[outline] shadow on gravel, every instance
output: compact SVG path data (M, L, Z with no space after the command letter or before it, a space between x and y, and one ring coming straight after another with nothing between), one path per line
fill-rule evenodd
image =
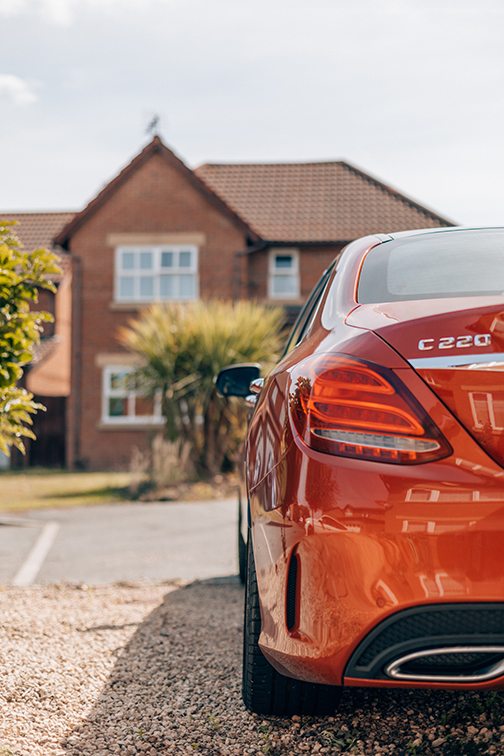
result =
M126 647L117 650L118 660L101 696L85 721L70 734L63 745L68 756L120 754L155 756L159 754L203 754L207 756L221 756L251 754L334 754L338 753L455 756L504 753L504 702L498 693L460 693L448 691L427 691L346 689L335 717L292 719L254 716L245 710L240 697L241 651L243 589L236 578L225 578L195 583L168 594L160 607L156 608L142 624Z

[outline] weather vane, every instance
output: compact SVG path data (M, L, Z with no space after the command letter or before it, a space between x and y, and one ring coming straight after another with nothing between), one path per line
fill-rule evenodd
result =
M160 120L160 116L156 114L155 114L149 123L146 130L146 133L149 134L157 135L158 133L158 127Z

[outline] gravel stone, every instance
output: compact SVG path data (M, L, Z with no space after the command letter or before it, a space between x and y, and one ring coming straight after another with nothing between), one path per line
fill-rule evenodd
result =
M240 697L243 589L236 579L198 582L190 585L130 583L105 586L61 585L0 589L0 756L158 756L198 754L213 756L328 754L392 754L396 756L473 756L477 754L504 754L504 706L499 692L474 692L348 688L334 716L322 718L299 717L285 718L257 716L246 711Z

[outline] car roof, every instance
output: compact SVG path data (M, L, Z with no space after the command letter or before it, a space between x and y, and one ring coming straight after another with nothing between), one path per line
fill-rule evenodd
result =
M386 234L378 234L377 237L383 242L414 236L450 233L464 231L475 231L498 230L504 231L504 227L500 226L486 226L482 227L478 226L455 226L451 227L443 227L419 229L398 232L394 232Z

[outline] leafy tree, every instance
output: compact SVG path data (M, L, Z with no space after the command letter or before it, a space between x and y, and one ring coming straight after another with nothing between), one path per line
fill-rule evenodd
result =
M39 287L55 291L55 286L47 276L60 273L57 263L57 256L42 249L28 253L23 251L19 240L12 232L13 222L0 221L0 450L8 454L13 445L25 454L23 437L36 438L28 426L32 424L31 414L44 409L43 405L34 402L32 394L16 385L23 375L23 366L31 361L35 344L39 341L43 322L52 321L50 313L39 312L30 310L30 302L37 302Z
M222 367L233 363L258 362L267 366L274 358L281 344L280 332L284 316L282 310L242 301L233 304L221 301L197 302L183 304L156 304L143 311L128 327L121 329L119 336L124 346L138 356L141 365L134 374L137 389L146 395L160 394L169 439L189 443L191 450L190 461L199 474L205 476L220 472L226 459L232 461L239 443L245 418L244 406L232 399L220 397L216 392L213 379Z

